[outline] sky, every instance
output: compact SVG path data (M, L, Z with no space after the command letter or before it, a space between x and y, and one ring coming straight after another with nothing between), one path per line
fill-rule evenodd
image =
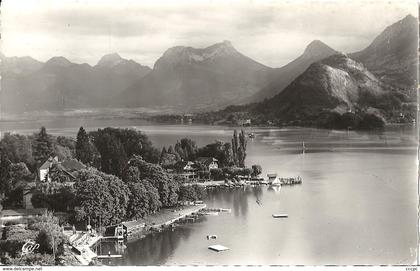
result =
M168 48L181 45L202 48L228 39L237 50L259 62L271 67L283 66L300 55L311 41L317 39L322 41L338 51L351 52L362 50L386 27L410 14L417 17L417 1L404 0L394 1L343 1L265 0L145 0L135 1L121 0L117 1L105 0L3 0L1 6L1 51L7 56L30 56L41 61L45 61L54 56L63 56L76 63L88 63L94 66L103 55L116 52L123 57L152 67L155 62Z

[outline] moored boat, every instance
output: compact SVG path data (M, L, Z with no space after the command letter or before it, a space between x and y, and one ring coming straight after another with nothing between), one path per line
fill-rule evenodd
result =
M268 179L268 183L273 186L281 186L281 182L277 175L277 173L273 173L271 174L267 174Z
M288 214L272 214L272 217L275 218L287 218L288 216Z

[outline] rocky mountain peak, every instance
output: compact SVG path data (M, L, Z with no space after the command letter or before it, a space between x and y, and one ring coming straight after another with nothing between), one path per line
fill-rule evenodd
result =
M56 57L53 57L46 62L45 65L46 67L50 66L59 67L67 67L71 65L72 64L69 60L64 57L60 56Z
M112 54L107 54L105 55L98 61L97 66L108 67L112 67L117 65L123 61L125 60L117 53L110 53Z
M308 45L305 50L303 55L307 57L315 57L325 55L327 56L332 54L336 53L336 51L321 41L319 40L315 40L308 44Z
M188 64L204 62L211 61L221 57L236 56L240 54L232 45L230 41L225 40L224 42L217 43L205 48L197 48L181 46L176 46L168 49L158 60L155 64L155 68L160 68L167 65L184 64Z

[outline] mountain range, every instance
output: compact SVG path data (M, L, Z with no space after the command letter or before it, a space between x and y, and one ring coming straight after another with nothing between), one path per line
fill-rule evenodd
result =
M28 57L10 57L1 56L2 63L1 67L2 77L0 97L2 104L2 110L9 112L20 112L38 110L59 110L67 108L105 107L110 105L112 97L128 88L137 80L150 72L150 68L139 64L132 60L123 59L116 53L103 56L94 67L87 64L75 64L63 57L54 57L43 63Z
M374 74L382 81L397 87L409 89L416 86L418 59L418 30L419 28L418 19L408 14L408 16L386 28L379 36L377 36L369 46L363 50L355 53L349 54L350 57L362 63Z
M258 102L268 98L271 98L282 91L286 87L299 75L305 71L311 64L327 57L339 53L321 41L315 40L308 45L302 55L297 58L283 67L274 69L271 71L269 83L259 91L255 94L250 97L245 98L241 103Z
M181 108L200 108L233 103L239 98L252 95L259 91L268 81L268 74L272 69L257 62L237 51L228 40L205 48L196 48L179 46L168 49L156 62L151 72L139 80L122 94L117 96L116 100L123 106L171 105Z
M336 54L314 63L281 92L272 98L258 104L255 109L259 112L273 119L280 119L289 120L294 118L301 119L318 114L322 111L328 109L337 111L342 113L353 110L359 105L372 106L371 101L375 101L380 97L387 93L387 87L371 73L366 69L364 65L354 60L343 54Z
M54 57L44 63L29 57L7 57L1 55L2 89L0 96L3 111L12 112L20 112L36 110L59 110L63 108L171 106L181 111L220 109L228 105L255 104L251 108L263 108L266 114L273 115L282 114L317 108L345 108L350 109L366 101L365 96L375 99L392 89L397 90L404 95L415 96L418 57L417 56L418 20L410 15L388 27L374 39L368 47L358 52L346 54L338 52L321 41L315 40L308 45L301 56L281 68L271 68L255 61L236 50L229 40L203 48L197 48L178 46L166 50L151 68L121 57L116 53L103 56L96 65L82 64L75 64L63 57Z

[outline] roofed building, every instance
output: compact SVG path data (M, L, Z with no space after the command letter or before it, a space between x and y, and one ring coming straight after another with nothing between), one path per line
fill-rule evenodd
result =
M56 157L50 157L40 166L39 171L39 180L42 182L51 182L51 180L48 173L53 165L59 163L57 155Z
M178 174L183 176L189 179L192 179L197 178L197 168L195 163L191 161L180 161L175 164L175 168Z
M198 157L196 160L196 162L200 163L206 166L207 170L217 169L218 167L218 160L216 158L210 157Z

